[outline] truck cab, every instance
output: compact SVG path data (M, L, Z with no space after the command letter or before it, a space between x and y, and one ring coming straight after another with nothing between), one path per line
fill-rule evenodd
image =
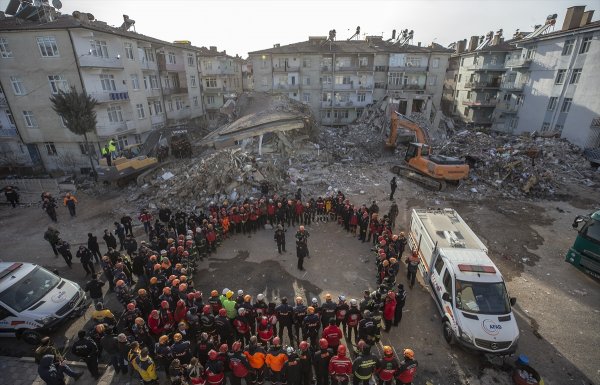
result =
M38 343L43 334L54 330L67 320L82 314L86 309L88 304L85 293L78 284L62 278L48 270L38 265L27 263L0 262L0 337L18 337L32 344Z
M600 210L588 216L577 216L574 221L572 227L579 232L572 246L567 252L565 260L596 279L600 279Z
M417 250L420 260L419 268L442 318L442 329L445 340L450 344L458 343L470 350L497 355L511 354L516 350L519 337L519 330L511 308L517 300L509 297L504 280L499 270L488 256L486 247L454 209L412 209L409 242L411 250Z

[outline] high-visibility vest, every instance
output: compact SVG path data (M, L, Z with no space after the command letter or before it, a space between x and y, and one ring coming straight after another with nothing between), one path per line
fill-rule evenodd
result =
M115 142L111 140L112 141L109 141L108 145L110 153L111 152L116 152L116 146Z

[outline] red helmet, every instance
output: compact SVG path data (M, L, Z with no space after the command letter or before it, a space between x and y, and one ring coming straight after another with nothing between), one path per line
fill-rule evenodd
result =
M235 341L232 345L232 349L235 353L236 352L241 350L241 342L239 341Z
M172 253L174 253L178 250L174 247L170 247L169 251Z
M345 345L339 345L337 351L338 355L343 356L345 356L347 351L347 350Z
M187 294L187 299L189 300L193 300L195 297L195 293L191 292Z
M203 308L203 313L205 314L209 314L211 311L211 306L209 305L205 305Z
M301 341L299 345L300 350L305 351L307 350L309 345L308 344L306 341Z
M265 317L263 316L260 321L261 325L263 326L267 326L268 322L268 321L267 317Z
M213 349L212 349L208 352L208 356L210 360L216 360L218 356L218 353Z
M188 240L185 242L186 246L191 247L193 245L193 241L192 240Z
M177 306L180 307L185 306L185 302L181 299L179 301L178 299Z
M130 303L128 304L127 305L127 310L132 311L135 309L135 305L134 303Z
M188 251L184 251L183 254L184 257L189 257L189 252Z
M328 341L326 339L322 338L319 341L319 347L322 349L327 349L329 346Z
M182 253L184 251L184 247L181 245L177 247L177 251L178 253ZM183 241L179 241L181 242L182 245L183 243Z
M220 310L219 308L219 316L226 316L227 314L227 310L225 308L221 308Z
M169 309L169 303L167 301L163 300L161 303L161 307L164 309Z
M281 345L281 342L279 337L277 337L273 338L273 342L272 340L273 345L277 346Z
M228 350L228 345L224 343L220 346L219 351L222 353L226 353Z

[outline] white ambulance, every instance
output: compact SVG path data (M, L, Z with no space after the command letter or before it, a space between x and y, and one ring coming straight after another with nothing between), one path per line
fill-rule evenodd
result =
M420 261L419 268L442 316L444 338L450 344L457 342L470 349L490 354L505 355L514 353L517 347L519 336L519 329L510 306L516 304L516 298L509 298L503 277L487 254L487 248L454 209L412 209L409 244L413 250L418 250Z
M78 284L65 279L38 265L28 263L10 262L0 262L0 336L15 336L33 344L37 343L42 335L53 331L62 323L69 319L82 314L87 308L87 299L85 293Z

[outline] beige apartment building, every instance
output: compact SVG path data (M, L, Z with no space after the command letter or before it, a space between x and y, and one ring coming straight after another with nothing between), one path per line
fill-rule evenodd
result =
M258 91L287 94L291 98L302 102L310 106L314 114L322 124L340 126L352 123L363 113L363 109L386 96L398 99L401 113L424 112L428 117L432 109L439 109L446 66L452 51L435 44L426 47L395 44L378 36L369 36L364 40L331 40L323 36L309 37L308 41L282 46L277 44L272 48L249 53L253 74L254 90Z
M49 171L85 172L89 166L88 151L99 157L100 146L113 137L121 148L134 143L142 143L151 131L167 126L189 125L193 127L204 123L207 106L204 99L203 83L218 84L223 92L241 90L241 69L239 64L231 57L231 69L224 55L214 55L210 49L195 47L186 41L170 43L130 31L125 28L112 27L84 13L74 12L75 16L54 14L51 18L38 21L29 21L8 17L0 21L0 81L4 94L0 101L0 135L2 148L27 155L29 164L42 166ZM83 138L71 133L52 109L49 98L60 90L67 90L71 87L86 92L98 101L96 131L87 137L94 145L89 149L83 145ZM215 59L216 73L210 75L200 70L200 63ZM239 76L233 76L235 68L239 68ZM211 106L220 107L217 102ZM227 68L221 66L226 61Z

